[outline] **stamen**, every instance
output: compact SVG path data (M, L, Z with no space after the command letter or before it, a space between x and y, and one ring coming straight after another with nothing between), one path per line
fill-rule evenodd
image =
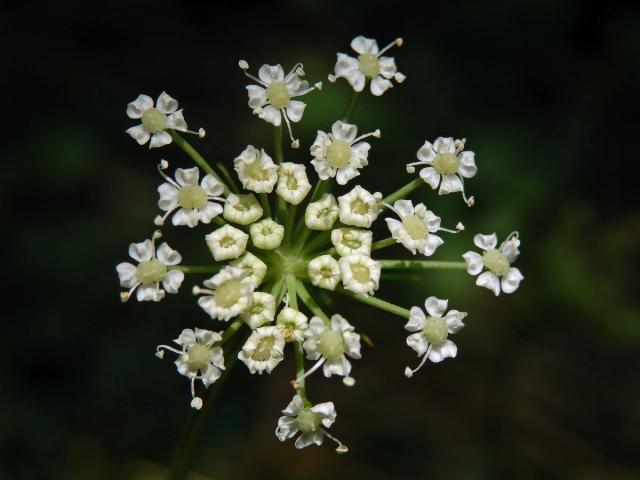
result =
M455 230L443 227L440 227L439 226L438 231L443 231L451 233L456 234L463 230L464 230L464 225L460 222L458 222L457 226L456 224Z
M380 138L381 136L381 132L378 128L374 131L366 134L364 134L358 137L351 142L351 146L352 145L365 138L372 136L376 138Z
M464 180L462 176L458 175L458 178L460 178L462 189L461 194L462 192L463 199L468 207L472 207L475 203L475 200L473 196L468 197L467 199L464 189Z
M466 142L466 138L462 138L464 139L454 141L455 151L456 155L465 149L464 148Z
M301 77L305 75L305 73L303 69L304 68L302 63L298 62L299 63L296 63L285 77L283 81L286 82L292 75L296 74Z
M291 95L292 98L305 95L306 94L314 90L315 89L320 90L318 91L322 90L322 82L319 81L312 86L304 90L296 92L295 94Z
M169 165L168 161L162 159L158 165L157 169L160 175L169 183L173 186L179 189L181 188L179 184L173 179L166 175L163 171L164 170L168 169Z
M163 358L164 354L164 350L167 350L177 354L178 355L183 355L184 352L167 345L158 345L156 348L156 356L161 359Z
M265 87L267 85L258 78L247 72L249 68L249 64L244 60L240 60L238 63L239 66L242 70L245 76L246 76L255 82Z
M192 294L195 295L203 294L204 293L212 295L215 293L213 290L207 289L202 288L197 285L195 285L192 289Z
M395 209L392 205L388 204L385 202L381 202L382 204L383 205L388 208L401 218L402 218L402 216L399 212L399 211Z
M307 377L320 368L326 360L324 357L321 357L311 369L310 369L301 377L296 378L296 383L300 383L301 382Z
M336 448L336 452L342 454L342 453L346 453L349 451L348 446L344 444L338 439L330 434L324 429L320 429L325 436L333 441L338 444L338 447Z
M397 72L394 76L395 81L398 83L403 83L406 79L406 75L403 74L399 72Z
M134 290L142 283L138 282L127 292L121 292L120 295L121 302L124 303L128 301L131 295L134 291Z
M465 230L465 228L463 224L461 223L463 222L458 222L455 228L457 229L455 230L461 231Z
M291 147L294 148L299 148L299 140L293 138L291 126L288 118L284 109L281 109L281 113L287 127L290 138L292 141Z
M430 344L422 359L418 366L413 370L412 371L410 367L406 367L405 371L405 375L407 378L411 378L418 370L420 370L425 363L431 351L432 347Z
M430 163L422 161L417 161L419 162L415 162L407 164L406 165L406 171L409 173L415 173L415 166L420 165L431 165Z
M336 77L334 75L330 74L328 76L328 81L331 83L335 83L336 81Z
M355 385L355 380L353 377L349 376L345 376L343 379L343 384L348 387L351 387Z
M380 57L380 56L391 48L395 46L399 47L403 45L403 39L399 37L394 40L394 41L387 45L381 50L376 55L376 57Z
M157 215L154 219L154 224L157 226L163 226L166 219L171 213L175 211L178 207L176 205L176 207L168 211L163 215Z

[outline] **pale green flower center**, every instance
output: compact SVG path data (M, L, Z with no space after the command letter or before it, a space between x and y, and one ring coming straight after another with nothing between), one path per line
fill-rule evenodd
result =
M288 174L287 176L286 174L286 179L285 183L287 188L290 190L294 191L298 189L298 183L295 177L296 176L292 174Z
M341 333L331 330L327 330L320 336L318 348L320 352L327 360L332 361L339 360L345 351L343 339Z
M356 214L363 215L365 215L369 213L369 206L366 202L362 201L359 197L351 202L351 211Z
M453 174L457 172L460 163L457 156L453 153L438 153L435 158L433 162L433 167L439 174L444 175Z
M194 369L203 369L209 362L211 358L212 353L212 349L204 345L199 344L195 343L192 347L188 353L188 359L187 361L190 367Z
M337 139L332 141L327 150L327 159L330 165L335 168L344 168L348 164L351 154L351 147L347 141L339 139Z
M494 273L499 276L503 276L508 272L510 265L508 259L496 249L490 249L484 252L483 257L484 263L487 268Z
M274 336L268 336L261 339L256 348L251 358L256 361L265 361L272 357L271 353L276 340Z
M151 108L144 111L141 120L142 124L145 129L152 134L157 133L164 131L167 127L167 115L166 115L155 108Z
M429 234L429 230L423 219L422 219L416 215L409 215L402 218L402 223L405 229L409 235L413 240L423 240L427 238Z
M359 55L358 59L360 71L367 77L372 78L376 76L380 73L379 60L375 54L367 53Z
M360 283L367 283L370 279L370 273L369 268L363 265L359 264L351 265L351 269L354 279Z
M234 238L229 236L225 236L227 237L222 238L220 242L221 247L226 248L228 248L234 245L236 242Z
M304 409L296 418L296 420L298 427L303 434L314 433L319 429L321 418L320 414L310 411L312 410Z
M186 209L199 209L204 207L207 202L207 195L203 188L196 185L179 188L177 196L178 205Z
M147 284L159 282L163 280L166 277L167 271L166 265L156 259L153 259L141 262L136 269L136 279L143 284Z
M362 241L355 235L349 232L350 233L345 233L342 240L342 243L349 248L354 250L360 248L362 245Z
M429 343L436 347L439 347L443 345L447 339L448 335L448 329L443 317L434 317L430 316L427 317L425 326L423 330L423 334Z
M224 308L229 308L235 304L242 295L242 282L236 279L231 279L224 282L219 286L216 289L214 293L214 298L217 304L218 305Z
M322 267L319 272L322 277L326 279L331 279L333 273L331 268L327 266L323 267Z
M266 169L262 167L261 163L257 159L247 165L245 171L246 175L253 179L257 181L265 181L268 177L268 173Z
M285 85L282 81L275 81L268 86L266 90L267 99L269 103L273 106L277 108L285 108L289 104L290 98L289 93Z
M258 302L254 302L252 306L249 310L250 314L253 315L261 314L265 308L265 307L262 303Z
M266 237L267 237L273 234L274 232L272 227L267 225L263 225L262 230L262 235Z

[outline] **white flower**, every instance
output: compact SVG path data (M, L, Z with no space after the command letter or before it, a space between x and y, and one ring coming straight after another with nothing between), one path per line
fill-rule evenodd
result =
M310 191L311 185L308 180L305 166L300 164L285 162L280 165L278 182L276 189L276 193L282 197L286 201L291 204L296 205L300 203Z
M367 230L352 229L346 228L339 228L331 231L331 240L337 252L340 256L345 256L355 254L361 254L370 256L373 235L371 231Z
M360 359L361 355L360 335L355 332L353 326L338 313L331 317L330 326L327 326L321 318L317 317L312 318L305 333L304 349L309 360L319 360L317 364L308 371L305 376L310 374L322 364L324 377L336 375L348 378L351 371L351 364L347 358Z
M337 439L329 434L325 429L330 427L334 423L337 416L333 402L328 402L317 404L314 406L305 407L304 403L300 396L296 394L285 410L282 411L283 415L279 419L275 434L280 441L284 441L293 437L300 432L300 436L295 440L295 447L301 449L313 444L320 446L323 442L325 436L336 442L338 446L336 450L339 453L344 453L348 451L347 446L343 444Z
M305 212L305 223L308 228L312 230L330 230L335 221L337 220L339 212L337 201L333 195L326 193L318 201L309 203Z
M271 219L268 218L253 224L249 227L252 243L258 248L268 250L273 250L280 246L284 236L284 227Z
M268 154L263 149L259 150L250 145L234 160L234 167L242 184L244 189L259 193L271 193L278 177L277 170L277 166Z
M306 315L295 309L288 307L284 307L279 313L276 319L276 325L282 325L285 329L285 341L288 342L298 341L300 342L304 340L304 334L308 325L308 319Z
M116 268L121 286L129 291L120 293L122 302L127 301L133 292L137 288L136 297L138 301L153 301L157 302L164 298L165 292L176 294L184 279L184 273L179 270L166 268L177 265L182 261L181 254L169 247L167 243L163 242L156 251L155 240L161 236L160 232L154 232L152 238L139 243L132 243L129 248L129 255L138 262L137 266L127 262L119 263ZM161 282L164 289L159 288Z
M269 374L283 359L285 342L283 326L263 326L255 329L248 338L241 350L238 354L238 358L246 364L252 374L258 373L261 374L265 371Z
M195 133L187 131L187 125L183 117L182 109L178 110L178 102L163 91L157 99L155 106L151 97L143 94L139 95L135 101L128 103L127 110L127 117L134 119L141 119L141 124L128 129L125 131L141 145L145 144L151 139L149 148L160 147L171 143L172 139L170 135L166 130L170 129L184 132ZM201 129L197 134L202 137L205 131Z
M360 254L355 254L342 257L338 260L342 281L345 288L356 293L367 295L373 295L375 290L379 288L379 279L381 272L381 267L379 263L366 255Z
M301 101L292 99L306 94L315 89L321 90L322 82L316 83L313 87L309 87L309 83L301 78L304 74L302 64L296 64L286 76L281 65L262 65L259 70L257 78L246 71L249 67L245 61L241 60L239 64L246 76L259 84L257 85L247 85L249 99L248 104L254 113L267 122L279 127L283 117L287 126L292 143L292 148L297 148L299 144L298 140L294 140L291 130L290 121L295 123L301 120L306 104Z
M246 252L242 257L231 262L230 265L239 268L244 269L247 275L245 279L246 282L250 283L253 289L257 288L262 283L267 271L267 265L261 260L250 252Z
M176 349L167 345L159 345L156 349L156 356L163 358L165 349L178 355L175 364L179 373L189 378L191 383L192 407L199 410L202 406L202 399L195 395L195 381L200 380L206 388L219 378L225 368L224 364L223 349L219 346L214 346L215 343L219 342L223 339L220 334L212 331L196 328L195 331L190 329L184 329L178 338L173 341L180 346L181 350Z
M248 279L247 271L243 269L231 266L226 266L220 272L203 282L206 288L201 288L196 285L193 289L194 295L203 294L207 294L198 298L198 303L200 307L214 319L226 321L247 311L251 306L253 287L252 283Z
M463 321L467 314L456 310L451 310L444 315L449 302L432 296L425 300L425 308L429 316L425 316L424 312L418 307L411 307L409 320L405 327L408 331L415 332L407 337L407 345L416 351L422 359L417 368L412 371L408 366L405 370L405 375L409 378L424 365L427 359L437 363L447 358L456 356L457 350L455 343L448 339L448 335L456 333L464 327Z
M497 297L501 290L506 293L513 293L518 287L524 277L518 269L510 266L520 253L518 248L520 244L517 232L513 232L496 250L497 242L497 237L495 233L488 235L477 234L474 238L474 244L485 252L481 255L472 251L466 252L463 257L467 264L467 272L472 275L477 275L486 267L487 271L479 275L476 281L476 285L484 287L494 292Z
M345 195L338 197L339 209L339 217L341 222L347 225L369 228L380 212L380 202L382 195L378 192L372 194L358 185Z
M340 270L337 262L331 255L322 255L311 260L308 265L308 274L313 285L322 288L330 290L334 290L341 278Z
M380 137L380 130L357 137L357 126L340 121L336 121L332 127L332 133L328 134L322 131L318 131L316 139L310 150L311 154L315 159L311 161L321 179L325 180L335 177L338 184L343 185L360 174L359 169L369 164L367 159L370 146L368 142L358 142L369 136Z
M250 328L253 329L257 328L273 321L275 317L275 311L276 307L275 302L275 298L270 294L262 292L253 292L252 304L250 308L240 315L241 317Z
M210 250L216 261L220 261L237 258L245 251L249 235L230 225L225 225L205 236L206 243Z
M418 162L407 164L407 172L414 173L416 165L427 165L420 172L420 176L434 191L440 184L439 195L455 192L462 192L463 200L471 207L474 203L474 196L467 198L464 191L464 178L473 178L477 172L474 152L464 150L466 140L455 140L451 137L438 137L432 145L427 140L417 153Z
M213 201L222 202L226 201L221 196L224 192L224 185L212 175L207 174L198 185L199 171L197 167L186 169L177 168L175 172L175 180L164 174L163 170L168 167L168 163L164 160L159 165L158 170L166 182L161 184L158 188L159 196L158 207L166 212L163 216L158 215L154 221L156 225L163 225L167 217L177 209L179 209L172 217L173 226L185 225L193 228L200 222L207 224L223 211L223 206Z
M400 37L379 51L377 41L359 35L351 41L351 48L359 54L357 59L342 53L338 53L335 68L335 76L330 76L328 80L332 81L343 76L357 93L364 89L366 77L371 79L370 88L372 95L379 96L394 85L389 79L394 79L399 83L403 82L406 77L398 71L393 57L380 56L394 46L401 46L403 42Z
M224 218L228 221L243 225L248 225L258 220L263 215L263 209L253 194L228 194L224 207Z

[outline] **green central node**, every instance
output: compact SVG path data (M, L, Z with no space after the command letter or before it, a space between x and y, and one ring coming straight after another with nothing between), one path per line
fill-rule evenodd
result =
M158 133L164 131L167 127L167 115L166 115L155 108L150 108L145 111L142 116L141 121L144 129L153 134Z
M261 166L260 162L256 158L256 160L252 162L247 165L245 171L246 175L253 179L257 181L265 181L268 177L268 173L266 169Z
M268 86L266 90L266 94L268 102L273 106L277 108L284 108L288 106L290 99L289 93L286 87L282 81L275 81Z
M369 213L369 205L358 198L353 201L352 201L350 206L353 213L361 215L365 215Z
M327 330L320 336L318 348L321 354L329 361L335 361L341 358L345 351L343 339L341 333L331 330Z
M496 249L490 249L484 252L483 257L484 263L487 268L498 276L502 276L506 274L510 268L510 264L507 258Z
M453 153L438 153L433 161L433 167L439 174L444 175L455 174L458 170L460 163L457 156Z
M311 411L311 410L306 409L301 411L296 418L296 420L298 427L303 434L314 433L319 429L321 418L320 414Z
M402 223L405 229L409 235L413 240L424 240L428 237L429 233L429 229L425 222L421 218L416 215L409 215L401 219Z
M137 267L135 275L138 281L143 284L149 284L162 281L166 277L167 271L166 265L156 259L152 259L150 260L141 262Z
M252 356L252 359L258 361L265 361L271 358L271 352L275 343L276 339L272 336L268 336L261 339Z
M187 361L190 367L194 369L203 369L209 362L211 358L212 353L212 349L204 345L199 344L195 343L191 348L188 354L188 359Z
M350 233L345 233L341 242L349 248L354 250L360 248L362 245L362 241L355 235L349 232Z
M434 317L430 316L427 317L425 326L423 330L423 333L428 342L432 344L435 347L439 347L443 345L447 339L448 335L448 328L443 318L441 317Z
M180 188L177 194L177 201L180 206L186 209L201 209L207 204L207 194L201 186L194 185Z
M351 269L354 279L360 283L365 283L369 282L370 278L370 273L369 268L363 265L359 264L351 265Z
M229 236L222 238L220 242L221 247L226 248L228 248L232 246L236 243L235 239Z
M214 293L214 298L217 304L218 305L224 308L229 308L237 302L242 293L242 284L240 280L232 279L224 282L219 286L216 289Z
M327 159L329 164L334 168L344 168L349 162L351 154L351 147L349 143L344 140L337 139L332 141L327 150Z
M285 183L288 189L294 191L298 189L298 183L294 175L290 174L291 175L286 175L286 178Z
M358 59L360 71L367 77L372 78L376 76L380 73L379 60L375 54L367 53L359 55Z

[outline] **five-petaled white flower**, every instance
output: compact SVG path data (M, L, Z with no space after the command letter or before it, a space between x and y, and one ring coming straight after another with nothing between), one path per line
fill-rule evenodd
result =
M347 225L369 228L380 212L380 202L383 196L378 192L372 194L362 187L358 185L345 195L338 197L339 209L339 217L341 222Z
M299 205L312 188L306 173L305 165L288 162L280 164L279 172L279 176L276 189L276 193L280 196L287 202L294 205Z
M253 298L252 293L254 289L253 285L246 270L232 266L226 266L220 272L203 282L206 288L202 288L198 286L193 287L193 295L206 294L198 298L198 303L212 318L227 321L236 316L243 313L249 309Z
M397 71L394 58L381 55L394 46L401 46L404 42L399 37L379 51L376 40L357 35L351 42L351 48L358 53L358 59L342 53L338 53L335 68L335 75L330 75L329 80L334 82L336 78L344 77L356 92L360 92L364 89L366 77L371 79L370 86L371 93L376 96L380 96L393 85L390 79L394 79L400 84L407 78L403 74Z
M371 144L360 141L370 136L380 137L380 130L357 137L357 126L340 121L336 121L332 126L332 132L328 133L318 130L315 142L310 148L311 155L315 158L311 162L322 181L335 177L338 184L343 185L360 174L359 170L368 164L368 154Z
M239 64L245 75L249 78L258 83L258 85L247 85L249 99L248 104L254 113L267 122L279 127L283 118L287 126L292 143L292 148L298 148L300 142L293 138L290 122L297 122L301 120L306 104L293 98L302 96L315 89L321 90L322 83L318 82L310 88L309 83L301 78L304 74L302 64L296 64L286 76L281 65L262 65L259 70L257 78L246 71L249 67L246 61L241 60Z
M241 314L241 317L250 328L254 329L274 321L275 315L275 298L270 294L263 292L253 292L252 303L248 310Z
M242 231L232 226L227 224L215 230L211 233L205 236L206 243L216 261L220 261L232 259L239 257L245 251L248 241L249 235Z
M280 325L274 326L264 326L256 328L247 339L241 350L238 354L238 358L245 363L252 374L257 373L261 375L264 372L270 373L284 358L285 335L285 331L284 327Z
M256 289L262 282L267 272L267 265L260 259L251 253L247 251L243 256L231 262L230 265L241 269L245 270L246 276L245 281L251 284L252 289Z
M474 152L464 150L466 139L455 140L451 137L438 137L432 145L427 140L417 153L418 162L411 163L406 165L408 173L414 173L416 165L427 165L418 174L434 191L440 184L439 195L455 192L461 192L465 202L471 207L474 203L474 196L467 198L464 189L464 178L473 178L477 172Z
M329 438L338 444L336 451L339 453L344 453L348 451L347 446L328 433L325 429L330 427L334 423L337 416L333 402L328 402L306 406L300 396L297 393L286 408L282 411L283 415L279 419L275 434L280 441L284 441L293 437L300 432L300 436L295 440L295 447L301 449L313 444L320 446L323 442L325 436Z
M448 335L456 333L464 327L463 321L467 314L456 310L451 310L445 315L449 300L444 300L431 296L425 300L425 306L428 316L418 307L411 307L409 320L405 327L408 331L415 332L407 337L407 345L417 352L418 356L422 356L422 360L416 369L405 368L405 375L409 378L424 365L427 359L435 364L447 358L457 356L457 345L448 339Z
M488 235L478 234L474 236L474 244L485 252L481 255L472 251L466 252L463 257L467 264L467 272L472 275L478 275L486 266L487 270L479 275L476 281L476 285L484 287L494 292L497 297L501 290L506 293L513 293L524 278L519 269L511 266L519 254L520 241L517 232L513 232L497 249L497 237L495 233Z
M270 217L259 222L253 224L249 227L252 243L258 248L268 250L273 250L280 246L284 236L284 227L274 221Z
M331 255L321 255L311 260L308 265L308 273L311 283L315 286L333 291L341 279L341 275L338 263Z
M195 328L195 331L190 329L184 329L178 338L173 341L180 346L182 350L166 345L159 345L156 349L156 356L162 359L166 350L177 354L178 358L174 362L179 373L190 379L192 400L190 405L196 409L201 409L203 400L195 395L195 381L200 379L206 388L219 379L225 367L222 347L214 345L222 340L222 336L218 333L212 331Z
M224 216L225 220L242 225L248 225L258 220L263 214L263 210L260 204L253 194L234 194L232 193L227 196L224 208Z
M248 190L258 193L271 193L278 177L277 170L277 166L268 154L263 149L259 150L250 145L234 160L234 168L243 187Z
M284 307L278 314L276 321L276 325L282 325L285 329L285 341L288 343L295 341L299 341L300 342L304 340L304 334L308 326L308 317L301 312L291 307Z
M179 264L182 260L181 255L164 241L156 251L155 240L161 237L161 232L155 231L151 238L139 243L132 243L129 248L129 255L138 262L137 266L125 261L117 265L116 269L119 276L120 285L129 290L121 293L121 301L126 302L133 292L137 288L136 297L138 301L153 301L157 302L164 298L165 292L176 294L184 278L184 273L179 270L167 268ZM160 288L161 282L164 289Z
M335 198L332 194L326 193L317 201L309 203L305 211L305 223L308 228L312 230L330 230L337 219L339 214L339 210L337 202Z
M331 240L339 256L346 256L354 254L362 254L370 257L373 233L369 230L364 230L345 228L333 229L331 233Z
M380 263L372 259L370 256L362 254L353 254L347 256L341 257L338 262L341 274L341 278L345 289L361 294L368 295L374 295L374 291L378 289L379 285L379 279L381 272L381 268Z

